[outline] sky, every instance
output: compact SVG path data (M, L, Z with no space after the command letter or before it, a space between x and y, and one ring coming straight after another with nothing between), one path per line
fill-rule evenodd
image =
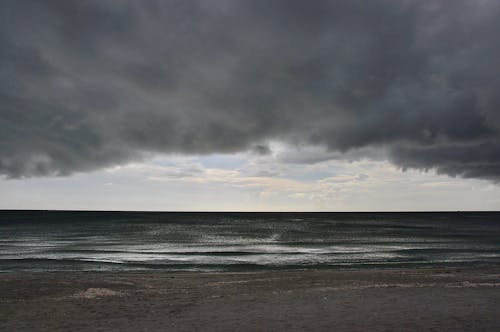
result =
M390 0L370 1L300 0L122 1L52 1L4 0L0 5L0 209L45 209L259 211L500 210L500 56L500 2L493 0Z

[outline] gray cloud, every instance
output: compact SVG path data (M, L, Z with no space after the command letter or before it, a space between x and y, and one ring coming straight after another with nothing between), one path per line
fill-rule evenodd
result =
M0 5L0 173L8 177L64 175L122 163L156 153L219 153L249 150L266 153L264 142L274 140L291 144L321 146L333 153L383 149L392 161L404 168L433 169L454 176L500 179L500 47L497 36L500 29L500 2L492 0L422 1L418 0L346 1L252 0L244 1L51 1L5 0Z

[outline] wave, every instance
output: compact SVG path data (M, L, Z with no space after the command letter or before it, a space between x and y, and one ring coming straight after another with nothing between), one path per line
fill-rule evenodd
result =
M0 272L28 271L35 272L60 271L135 271L162 270L175 272L190 271L210 271L214 272L233 271L251 271L280 270L329 269L349 269L396 268L462 266L475 266L492 264L496 262L486 259L473 261L463 260L446 260L446 259L430 262L422 260L392 260L376 262L370 261L339 261L334 263L288 264L262 264L249 262L219 263L214 263L198 264L190 262L179 263L179 262L174 263L167 261L139 262L106 261L98 260L51 259L44 258L32 258L24 259L0 260Z

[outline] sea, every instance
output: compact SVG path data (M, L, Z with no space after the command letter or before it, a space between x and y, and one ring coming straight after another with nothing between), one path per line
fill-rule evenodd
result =
M364 213L281 213L149 212L33 211L5 211L0 211L0 272L106 271L235 271L384 268L399 268L500 265L500 212Z

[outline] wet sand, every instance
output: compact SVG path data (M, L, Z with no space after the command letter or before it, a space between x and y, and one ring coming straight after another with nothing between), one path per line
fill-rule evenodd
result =
M134 272L10 273L0 274L0 331L7 331L289 331L500 331L500 268L487 268L382 270L311 271L290 271L247 273L194 273Z

